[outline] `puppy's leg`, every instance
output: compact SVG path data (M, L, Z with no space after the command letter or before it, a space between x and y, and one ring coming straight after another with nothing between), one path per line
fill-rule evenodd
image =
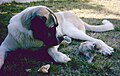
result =
M85 40L98 43L101 45L101 51L100 49L101 53L106 54L107 54L111 55L112 53L113 52L114 52L112 47L109 46L102 41L103 40L93 38L89 36L82 31L73 26L74 27L67 27L67 29L66 31L64 27L64 33L70 37L76 39Z
M57 62L62 63L66 63L71 60L68 56L58 51L59 44L58 46L54 46L51 48L49 48L48 52L51 57Z

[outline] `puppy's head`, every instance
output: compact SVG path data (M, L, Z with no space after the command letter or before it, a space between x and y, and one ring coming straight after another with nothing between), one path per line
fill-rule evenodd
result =
M93 42L87 41L86 42L82 42L79 47L79 49L80 53L84 54L85 58L87 59L88 63L92 63L93 60L95 55L97 54L95 53L100 51L98 50L101 49L99 45Z
M56 28L58 25L58 23L57 18L54 14L49 8L41 6L42 7L37 7L31 8L31 9L26 12L28 13L23 14L22 19L23 27L27 28L28 30L32 30L33 36L35 39L43 41L45 44L45 45L49 46L53 46L59 44L61 42L60 39L59 40L56 36Z
M42 6L32 6L34 7L29 7L22 11L21 14L22 14L21 18L21 22L23 26L24 27L29 30L30 30L31 21L36 17L38 17L42 19L45 19L47 21L45 23L47 27L53 27L53 25L57 26L58 24L58 23L57 19L52 10L51 11L48 7Z

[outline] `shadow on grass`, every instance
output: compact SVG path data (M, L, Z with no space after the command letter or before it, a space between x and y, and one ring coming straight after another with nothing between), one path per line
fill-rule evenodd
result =
M36 72L38 71L37 70L43 65L41 64L49 64L47 63L52 64L50 63L54 64L58 64L51 58L51 55L50 57L47 51L49 50L46 48L42 48L42 49L34 51L30 50L22 50L20 49L15 51L9 52L5 61L5 63L2 68L0 74L0 76L2 75L3 76L17 76L15 75L20 76L27 76L31 73L27 72L26 73L26 69L31 69L35 71L36 73L34 74L40 74ZM36 68L37 66L37 69L34 69L32 68ZM47 75L46 73L45 75Z

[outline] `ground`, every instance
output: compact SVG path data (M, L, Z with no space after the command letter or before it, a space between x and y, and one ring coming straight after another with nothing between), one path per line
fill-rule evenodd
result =
M50 2L41 2L23 3L25 4L20 3L16 3L14 2L10 4L4 4L0 5L0 43L3 41L7 34L7 26L11 17L16 14L18 13L27 7L32 6L39 5L43 5L47 6L55 12L62 11L70 11L74 13L79 17L81 18L86 22L90 24L101 24L101 21L105 19L107 19L111 21L115 26L115 30L107 32L98 33L86 31L88 32L86 33L92 37L97 38L102 40L110 46L113 47L115 52L113 54L110 58L102 55L100 54L96 55L94 62L91 64L87 63L85 59L82 55L78 53L78 47L82 41L73 39L72 43L67 46L61 45L59 49L62 52L69 55L72 60L72 61L65 64L53 64L52 62L41 62L33 59L27 58L22 58L18 60L20 61L15 60L14 62L9 62L8 60L7 64L6 62L3 68L4 72L8 75L5 76L13 75L12 76L21 76L63 76L120 76L120 1L118 0L78 0L80 1L75 0L73 0L68 1L56 1L52 3ZM48 63L52 66L51 67L48 74L44 74L40 73L37 72L38 68L44 64L46 64ZM26 72L25 69L32 69L32 71L30 72ZM23 65L20 66L15 62L17 62Z

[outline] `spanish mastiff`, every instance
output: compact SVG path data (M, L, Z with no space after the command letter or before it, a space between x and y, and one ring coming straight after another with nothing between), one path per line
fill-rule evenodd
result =
M84 40L96 43L99 43L100 47L100 49L98 49L98 51L104 54L111 54L113 51L114 53L113 48L104 43L102 40L93 38L89 36L86 34L86 30L101 32L115 29L112 23L106 20L104 20L102 25L96 26L92 26L86 23L80 19L80 18L73 14L69 12L60 12L54 13L48 8L44 6L36 6L32 7L29 7L12 17L9 22L8 29L8 34L4 41L2 43L0 47L0 69L4 63L5 58L5 54L9 51L13 51L19 48L22 49L29 49L36 50L42 47L47 47L48 49L48 53L54 60L54 61L62 63L66 63L71 60L69 57L61 52L58 51L58 48L60 43L63 39L62 36L67 35L67 36L75 39ZM91 45L86 48L94 47L93 46L95 45Z

